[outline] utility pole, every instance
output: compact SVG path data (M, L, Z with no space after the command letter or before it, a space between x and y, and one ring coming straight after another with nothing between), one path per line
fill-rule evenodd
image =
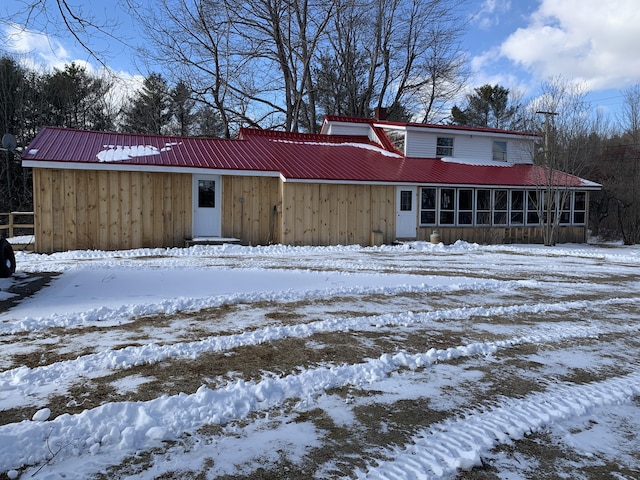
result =
M545 165L549 167L549 148L550 126L550 120L553 116L557 115L557 112L545 111L536 111L536 114L540 114L545 115L545 120L544 124L545 128L544 141L544 145Z

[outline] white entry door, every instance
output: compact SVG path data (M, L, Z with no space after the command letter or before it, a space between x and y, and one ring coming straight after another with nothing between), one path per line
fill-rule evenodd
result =
M220 212L221 188L221 181L219 175L193 175L193 237L219 237L221 232L221 216Z
M397 208L396 225L396 238L416 239L417 234L417 187L397 187L397 195L396 204Z

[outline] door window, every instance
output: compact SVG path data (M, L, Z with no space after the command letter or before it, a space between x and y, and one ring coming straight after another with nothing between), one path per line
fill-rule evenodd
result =
M198 208L215 208L215 180L204 180L200 179L198 182Z

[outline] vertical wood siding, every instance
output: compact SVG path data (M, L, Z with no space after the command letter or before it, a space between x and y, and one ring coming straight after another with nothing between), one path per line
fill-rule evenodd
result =
M281 223L280 178L271 177L222 176L222 237L239 238L244 244L257 245L266 245L272 243L281 243L279 223Z
M34 203L35 245L36 251L45 253L76 249L99 249L108 250L166 246L183 246L185 238L191 235L192 176L188 174L110 171L38 169L33 169L34 189Z
M389 243L395 239L395 187L391 186L291 183L282 183L282 229L281 240L283 244L298 245L346 245L351 244L370 245L373 231L381 232L383 242Z

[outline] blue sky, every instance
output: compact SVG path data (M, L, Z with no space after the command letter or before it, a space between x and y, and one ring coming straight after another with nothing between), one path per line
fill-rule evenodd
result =
M589 98L593 105L613 115L621 100L621 90L640 82L640 55L637 49L640 44L640 8L636 0L494 0L469 0L465 14L469 20L462 46L467 52L471 74L468 87L474 88L487 83L500 85L521 92L525 99L535 95L542 81L556 76L582 83L590 93ZM30 31L18 33L7 22L9 18L21 26L25 21L18 13L24 2L13 0L0 7L0 48L11 53L19 53L37 65L61 67L70 62L86 63L90 69L100 67L69 34L56 35L51 23L46 26L44 17L33 18ZM119 1L113 0L109 6L90 0L71 0L70 4L79 6L98 20L106 19L120 23L115 39L97 35L89 39L90 46L103 54L107 64L125 79L148 73L124 42L135 43L141 36ZM50 0L50 11L56 3Z

